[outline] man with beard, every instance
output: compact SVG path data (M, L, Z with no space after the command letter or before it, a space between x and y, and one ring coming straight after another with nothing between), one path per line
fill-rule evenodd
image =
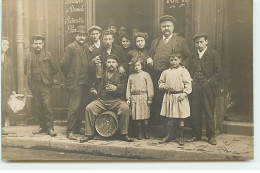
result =
M4 135L8 135L8 133L2 129L5 127L5 117L8 116L8 115L10 111L7 104L9 98L12 93L14 93L15 89L15 82L14 77L12 59L6 55L9 49L9 39L6 37L2 37L1 48L1 126L1 134Z
M147 61L148 66L153 66L152 74L151 74L154 84L154 86L155 94L153 103L151 107L152 109L151 111L153 116L159 118L160 111L162 103L163 95L163 91L159 90L158 85L158 81L162 72L170 67L169 62L169 56L173 53L177 52L181 54L184 59L190 58L191 54L185 41L182 37L176 36L178 35L172 32L174 32L174 28L175 20L172 16L168 15L167 15L160 17L160 27L162 35L154 40L152 42L150 50L150 57L152 58L148 58ZM173 125L172 124L168 124L168 125L170 129ZM156 123L159 120L155 120Z
M87 54L84 46L86 39L86 30L85 26L78 26L75 33L75 41L66 47L64 57L61 62L61 69L65 77L65 87L69 93L68 117L67 128L67 135L68 139L72 140L76 140L77 138L74 134L81 134L84 132L81 132L82 120L84 116L84 110L89 101L89 90L90 88L88 72L88 66L89 64Z
M98 26L91 26L88 30L88 32L91 38L91 41L85 44L85 47L89 61L89 81L91 85L95 82L97 76L96 71L97 69L98 71L98 66L95 65L95 57L101 55L103 48L102 43L100 39L102 31L102 29Z
M95 121L97 116L103 112L109 110L113 111L117 114L119 121L119 132L121 135L121 139L129 142L133 142L132 138L128 137L129 115L129 107L123 99L125 98L126 88L127 79L125 74L120 74L117 69L118 63L118 56L111 54L106 56L106 69L104 74L102 78L98 80L92 92L97 93L98 99L92 102L86 107L85 116L85 135L80 141L81 143L86 142L94 138L94 127Z
M102 63L105 68L106 63L106 59L107 55L113 54L117 56L119 58L118 63L118 70L120 74L121 74L125 73L128 68L127 58L124 51L122 47L114 44L113 45L114 41L114 36L113 32L107 30L103 32L102 37L103 49L104 49L103 53L99 56L95 57L94 60L96 64L102 62Z
M220 84L222 72L221 61L216 51L211 49L207 47L208 42L208 38L207 34L203 33L199 33L192 36L195 43L196 51L191 55L193 56L184 62L185 66L189 71L193 80L192 85L192 89L194 91L190 94L191 110L191 122L193 131L192 132L193 137L188 142L192 142L200 140L202 135L202 115L204 112L206 123L206 136L208 137L208 141L212 146L217 144L215 137L215 122L214 115L215 103L215 99L220 93Z
M25 61L25 74L27 77L28 86L32 92L34 109L40 125L39 129L33 132L33 134L47 133L52 137L58 135L54 132L53 123L53 114L51 104L51 92L52 86L54 82L53 76L58 72L58 66L51 54L44 49L45 43L45 37L42 35L32 35L32 43L33 51L30 52Z

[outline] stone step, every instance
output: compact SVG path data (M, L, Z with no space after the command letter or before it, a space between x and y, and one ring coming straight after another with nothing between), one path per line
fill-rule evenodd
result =
M253 136L254 134L254 127L252 122L243 122L227 121L223 121L220 126L220 133L227 134L243 135L248 136Z

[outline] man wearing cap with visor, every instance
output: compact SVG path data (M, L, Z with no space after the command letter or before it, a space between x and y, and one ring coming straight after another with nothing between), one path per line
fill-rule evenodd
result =
M89 80L92 87L92 85L96 79L96 67L95 60L94 58L101 55L103 48L102 43L100 39L102 31L102 29L98 26L91 26L88 30L88 32L91 38L91 40L85 44L85 50L86 50L89 61Z
M95 121L97 116L105 111L109 110L113 111L118 115L119 123L119 131L122 140L129 142L133 142L132 138L128 137L129 115L129 108L125 101L126 86L127 82L127 78L125 74L120 74L117 69L118 63L118 58L115 54L111 54L106 56L106 69L104 73L103 72L103 77L98 80L95 84L92 92L97 94L98 99L92 102L86 107L85 114L85 136L79 142L86 142L94 138L94 127Z
M182 54L183 58L185 59L190 58L191 54L187 45L182 37L178 36L174 33L174 28L175 20L172 16L168 15L167 15L160 17L160 22L161 36L152 41L150 50L150 54L151 58L148 58L147 61L148 66L153 66L152 75L151 74L154 84L155 94L152 108L153 108L151 111L154 116L157 117L159 116L162 103L163 93L158 87L158 81L162 72L170 67L169 62L169 56L173 53L177 52L181 54Z
M54 131L52 106L51 105L51 94L52 86L54 83L54 76L58 71L58 65L56 60L52 57L51 53L45 50L45 35L35 34L32 37L32 46L33 50L30 52L25 61L25 65L24 72L27 77L27 82L29 87L32 92L33 98L33 104L36 116L40 125L39 129L33 132L33 134L48 133L51 137L56 136L56 133Z
M74 42L68 45L65 49L64 57L61 62L61 69L65 77L65 81L64 82L65 88L69 93L68 117L67 128L67 135L68 139L72 140L76 140L77 138L75 134L81 134L84 132L81 132L82 120L84 116L84 110L89 101L89 95L88 93L90 88L88 70L89 61L86 53L84 44L86 40L86 26L77 26L75 33L75 38Z
M190 94L191 112L192 135L193 135L192 139L187 141L192 142L200 140L202 135L202 114L205 113L206 127L206 135L208 138L208 142L213 145L217 144L215 137L215 122L214 115L215 103L215 99L220 93L220 84L222 72L221 61L216 51L211 49L207 46L208 44L208 38L207 34L203 33L198 33L193 36L193 40L195 44L196 50L192 55L192 57L188 59L183 63L187 69L188 69L193 80L192 85L192 93Z

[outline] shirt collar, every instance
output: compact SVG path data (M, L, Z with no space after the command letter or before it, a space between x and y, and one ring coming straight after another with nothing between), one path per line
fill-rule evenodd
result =
M98 42L94 42L94 44L98 49L100 46L100 40L96 41Z
M173 35L172 33L169 37L165 37L163 34L163 40L165 40L167 38L169 41L172 37Z
M207 49L207 47L202 51L200 52L198 49L199 58L200 60L206 51Z

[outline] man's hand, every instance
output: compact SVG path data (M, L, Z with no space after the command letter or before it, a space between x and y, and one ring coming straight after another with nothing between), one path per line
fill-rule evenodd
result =
M119 73L121 74L125 73L125 70L121 65L118 69Z
M130 106L131 102L129 98L126 102L128 106Z
M147 103L148 107L149 106L152 104L152 100L148 100Z
M167 91L168 89L169 91L170 87L169 85L165 85L164 84L163 89Z
M91 51L91 53L94 49L94 45L92 45L89 47L89 51Z
M152 66L153 66L153 59L149 57L147 60L147 65Z
M117 90L117 86L116 86L112 84L106 84L106 91L111 92L116 91Z
M180 93L178 98L178 102L179 100L180 102L184 100L187 96L187 94L185 93Z
M92 87L90 91L92 95L97 95L97 90L93 88Z
M101 59L100 56L95 56L97 57L93 58L93 60L95 63L96 64L97 64L101 63Z

